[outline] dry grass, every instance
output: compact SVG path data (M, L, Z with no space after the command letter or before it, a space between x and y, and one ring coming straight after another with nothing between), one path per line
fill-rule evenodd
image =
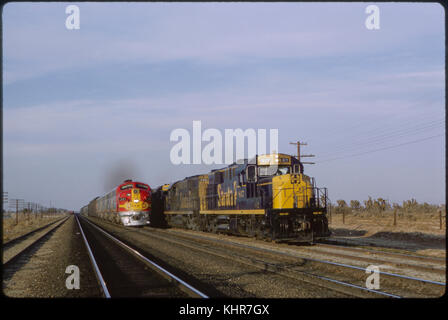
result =
M343 223L343 215L340 213L336 214L332 213L330 220L330 228L334 236L347 237L353 239L368 239L369 243L375 243L380 246L406 248L420 254L440 257L446 257L445 241L446 237L446 215L444 211L442 214L442 228L440 228L440 217L438 212L428 213L415 213L397 212L396 226L394 224L394 215L393 211L386 211L381 213L357 212L345 213L345 223Z
M27 233L58 219L63 215L48 215L44 214L43 217L39 214L39 215L30 214L28 217L28 215L19 213L19 222L20 223L16 224L16 219L15 215L12 217L3 217L3 243Z
M366 236L370 236L374 233L381 232L392 232L415 233L415 232L426 233L432 235L445 235L446 223L446 214L442 212L442 228L440 228L440 218L438 212L426 213L415 213L397 212L396 225L394 225L394 211L387 211L378 213L362 211L358 212L355 211L350 213L345 213L345 223L343 223L343 214L339 213L337 214L332 213L331 217L330 226L332 228L341 228L357 230L366 230L367 232Z

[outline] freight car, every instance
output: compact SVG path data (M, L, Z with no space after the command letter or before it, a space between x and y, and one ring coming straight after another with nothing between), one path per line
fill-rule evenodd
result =
M327 208L327 188L317 188L314 179L304 174L303 164L293 156L285 154L268 154L256 156L252 161L245 160L239 164L235 163L229 166L206 174L189 177L168 186L159 187L153 195L154 207L158 209L153 212L153 217L159 224L163 224L161 216L167 225L215 233L224 233L249 236L276 241L289 241L312 242L316 239L329 236L328 220L326 216Z
M91 216L127 226L142 226L148 224L151 211L151 188L147 184L130 180L126 180L110 192L101 197L97 197L90 201L89 204L81 208L80 213L85 216Z

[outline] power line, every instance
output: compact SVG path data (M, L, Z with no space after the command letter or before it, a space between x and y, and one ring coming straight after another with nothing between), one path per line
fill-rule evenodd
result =
M399 123L399 125L395 124L387 127L381 128L377 128L357 134L351 131L350 137L357 136L358 140L367 139L375 139L382 136L397 133L397 132L413 130L416 128L418 129L423 127L427 127L431 126L438 125L445 122L445 118L440 118L436 119L432 119L428 121L418 122L414 121L411 123ZM342 147L350 143L343 142L339 144L333 144L333 146ZM365 133L373 133L373 137L371 134L366 135Z
M416 130L420 130L428 128L434 128L443 124L444 124L445 120L443 119L438 119L440 120L435 120L430 122L419 124L416 125L408 128L405 127L383 132L379 131L375 131L380 133L380 134L367 139L366 142L375 141L379 139L381 139L393 136L398 134L399 135L403 133L412 132ZM360 140L359 139L357 143L365 143L364 141Z
M341 146L336 151L324 153L323 157L337 153L345 152L350 150L361 147L369 147L372 145L383 144L381 143L392 141L402 137L419 134L436 129L443 127L443 120L439 120L435 123L427 124L409 128L396 130L380 135L369 138L365 140L356 140L355 142Z
M347 127L345 124L342 130L343 132L342 137L352 137L354 129L356 129L360 127L368 130L361 131L358 136L372 133L376 133L385 129L387 130L393 123L387 124L377 127L373 127L373 129L367 129L373 124L377 124L382 120L376 120L374 119L367 122L357 123L356 125ZM436 116L444 116L444 114L437 111L438 112L433 112L413 115L420 120L426 120L422 123L426 123L427 118L431 118L435 115ZM403 121L403 119L396 119L399 115L391 115L393 116L388 116L387 121L391 121L391 119L395 120L394 123L398 120L399 120L401 124L406 126L410 124L412 125L416 123L416 119L407 119L407 121ZM330 138L334 138L338 136L338 130L333 130L329 129L331 130L326 130L326 135L327 135L326 139Z
M355 157L375 152L385 150L392 149L406 145L407 145L424 141L442 136L444 135L442 134L438 134L440 135L436 135L408 142L396 145L369 151L361 153L344 156L325 160L319 161L318 162L320 163L332 161L351 157Z

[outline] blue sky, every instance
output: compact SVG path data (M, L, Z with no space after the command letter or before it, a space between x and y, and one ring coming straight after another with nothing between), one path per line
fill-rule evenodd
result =
M414 3L377 3L380 10L380 30L368 30L365 26L367 3L80 3L80 30L66 30L65 25L67 3L8 3L3 9L3 125L4 189L11 197L73 209L77 209L127 175L143 181L154 187L218 167L202 165L172 165L168 156L174 144L169 139L172 130L183 127L191 132L193 120L201 120L203 129L250 128L279 129L279 152L295 153L295 148L288 143L299 139L308 143L302 152L315 154L314 165L306 165L306 172L316 178L318 185L328 187L331 200L366 199L370 196L388 198L392 203L414 198L421 202L445 203L445 120L444 11L440 4Z

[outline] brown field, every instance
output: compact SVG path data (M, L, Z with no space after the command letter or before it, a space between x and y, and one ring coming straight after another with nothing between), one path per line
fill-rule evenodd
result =
M347 210L345 216L341 213L333 213L328 217L332 235L336 237L345 237L351 239L368 240L377 240L381 243L402 244L404 247L407 243L411 248L421 252L419 253L441 256L445 256L446 218L446 213L442 212L442 224L440 224L440 216L438 212L425 213L423 212L397 212L396 219L396 225L394 225L394 211L374 212Z
M43 216L39 214L38 215L30 214L30 215L19 213L19 222L20 223L16 224L16 218L14 214L13 217L4 217L2 222L3 226L3 243L4 243L36 229L58 219L62 217L62 215L54 214L56 215L43 214Z
M330 226L335 228L342 227L346 228L348 227L356 229L363 228L368 228L368 231L373 232L383 231L400 232L419 232L437 235L445 235L446 223L445 213L442 214L442 228L440 228L440 217L438 212L430 213L409 213L397 212L396 226L394 226L394 211L387 211L379 213L363 212L358 212L354 211L345 214L345 225L343 222L343 213L332 213L331 217Z

